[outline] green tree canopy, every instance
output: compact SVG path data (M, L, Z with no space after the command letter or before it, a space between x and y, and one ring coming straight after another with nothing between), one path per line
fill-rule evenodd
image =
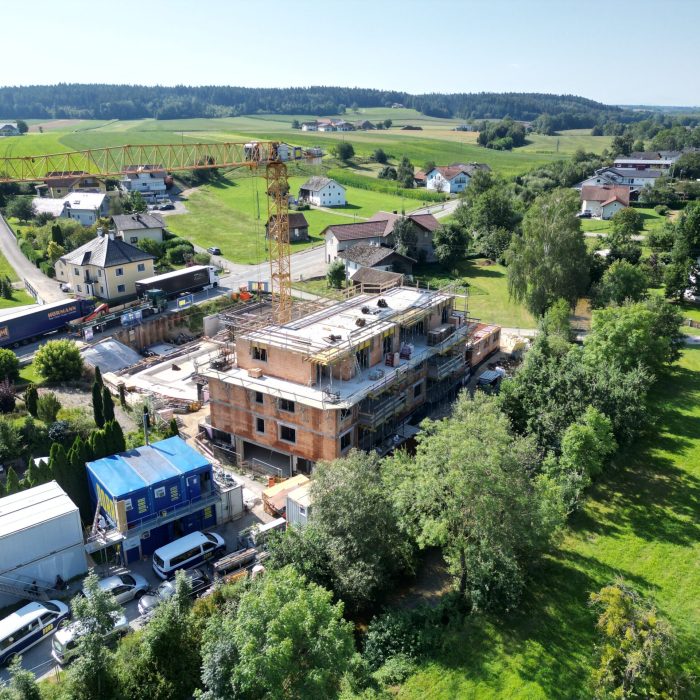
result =
M469 240L465 229L458 222L454 221L449 223L441 225L434 233L433 238L433 244L437 261L444 265L451 263L456 263L465 257Z
M38 398L37 405L37 417L48 425L49 424L55 422L59 411L61 410L61 403L54 392L45 392Z
M328 266L326 275L328 286L335 289L341 289L344 285L346 274L345 265L342 259L336 258Z
M37 417L38 401L38 392L37 388L34 384L30 384L27 388L25 392L25 405L27 410L30 415L36 418Z
M340 141L334 145L332 150L335 156L341 161L346 162L353 158L355 154L354 148L350 142Z
M414 185L414 167L407 156L403 156L400 161L397 170L397 178L403 187L408 188L412 188Z
M74 341L64 340L49 340L35 353L34 364L38 373L47 380L53 382L60 382L73 380L81 378L83 367L83 361L78 348Z
M388 160L388 156L382 148L376 148L372 155L372 159L376 162L382 164L386 164Z
M397 220L394 225L393 232L394 243L396 251L403 255L417 259L418 255L417 245L418 243L418 238L415 224L409 218L404 216Z
M511 297L524 303L534 315L541 316L553 302L560 298L565 299L572 307L588 287L590 261L580 223L576 216L579 206L576 192L559 189L537 198L524 217L522 236L515 236L506 255L508 263L508 284Z
M35 208L31 197L18 195L12 198L9 202L6 208L6 214L10 217L17 218L19 221L24 222L28 221L35 216Z
M628 300L635 302L640 301L646 297L649 280L647 273L644 269L623 259L617 259L605 271L600 282L594 289L594 301L597 306L604 306L608 304L621 304Z
M0 349L0 380L8 379L12 382L16 381L19 377L19 361L15 353L11 350L2 348L4 349Z
M394 496L403 526L412 533L421 547L439 546L462 592L474 609L509 608L517 602L523 587L527 568L534 562L563 521L564 509L560 491L547 475L531 476L540 459L533 440L513 435L507 417L501 412L493 398L480 393L473 399L463 393L454 406L453 415L440 421L424 423L415 458L402 453L392 459L387 474L387 486Z

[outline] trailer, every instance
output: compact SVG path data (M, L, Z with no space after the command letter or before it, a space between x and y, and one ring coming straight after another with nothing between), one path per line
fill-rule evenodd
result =
M212 567L216 578L219 578L233 571L238 570L248 565L255 560L257 553L257 549L253 548L244 548L224 556L212 564Z
M20 343L25 343L36 340L49 333L61 330L67 327L70 321L82 318L91 313L95 309L95 304L92 300L80 299L71 299L44 305L38 305L0 318L0 347L18 347Z
M205 288L218 286L218 280L215 267L198 265L137 281L135 284L137 296L144 297L148 291L157 289L162 291L166 297L171 298L183 293L200 291Z

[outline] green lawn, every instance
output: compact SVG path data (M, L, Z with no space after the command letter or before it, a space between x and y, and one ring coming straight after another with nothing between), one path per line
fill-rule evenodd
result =
M446 637L434 660L426 664L402 686L397 696L404 700L429 698L436 700L507 698L538 699L591 697L587 684L596 637L594 633L595 614L587 605L587 596L619 575L655 601L661 613L670 619L678 634L687 669L697 677L700 672L700 529L698 519L700 496L700 349L687 349L672 376L654 389L652 414L658 419L657 431L618 456L615 470L594 489L583 511L573 518L568 534L537 573L520 610L499 620L476 617L467 620L459 631Z
M255 263L265 260L267 253L264 232L264 224L267 219L267 202L265 180L257 177L239 176L214 184L201 187L190 195L187 204L188 214L167 216L168 228L178 235L204 247L219 246L224 256L238 263ZM320 232L328 225L351 223L367 218L379 210L400 210L404 202L400 197L349 187L347 191L348 206L335 208L332 212L312 210L303 212L309 224L310 242L291 245L293 253L321 242ZM296 192L307 176L294 176L289 178L291 191ZM407 209L416 208L421 203L405 199Z
M643 221L643 229L642 234L648 233L652 230L659 229L669 220L668 216L659 214L652 208L640 208L635 209L641 214ZM612 220L586 219L581 219L582 229L586 232L607 233L612 230Z
M323 297L340 300L344 298L342 291L335 289L329 287L325 277L321 278L315 278L293 283L292 287L295 289Z
M9 277L11 281L16 281L19 279L15 271L9 263L6 258L0 250L0 277Z
M485 265L485 259L460 261L455 270L448 270L436 264L415 267L415 276L422 282L435 287L442 286L454 281L468 283L468 308L469 316L487 323L495 323L505 327L532 328L536 327L536 321L524 306L510 300L508 295L506 270L503 266L495 264ZM459 298L456 308L463 308Z
M30 305L35 303L35 299L23 290L14 290L12 299L5 299L0 297L0 309L6 309L19 306Z
M43 382L43 378L38 374L36 370L33 362L32 362L20 368L20 383L31 383L39 385Z

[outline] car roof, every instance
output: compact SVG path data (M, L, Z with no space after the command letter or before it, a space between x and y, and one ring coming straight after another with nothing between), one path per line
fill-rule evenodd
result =
M187 549L209 541L205 534L199 531L189 534L156 550L154 553L163 559L168 559L172 556L176 555Z

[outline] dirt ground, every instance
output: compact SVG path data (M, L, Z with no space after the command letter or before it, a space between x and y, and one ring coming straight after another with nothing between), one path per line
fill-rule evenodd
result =
M75 388L63 388L55 386L45 390L41 389L39 394L51 391L56 395L63 407L70 408L85 408L91 412L92 408L92 397L90 392ZM135 430L137 426L130 413L126 412L120 407L118 397L113 397L115 405L115 417L125 433Z

